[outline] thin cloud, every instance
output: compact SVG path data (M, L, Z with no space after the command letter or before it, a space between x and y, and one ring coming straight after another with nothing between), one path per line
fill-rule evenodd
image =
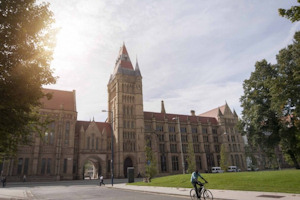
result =
M61 28L52 65L56 75L60 77L56 85L46 87L65 90L76 90L78 119L87 120L94 118L98 121L104 121L108 113L101 113L101 109L107 109L107 84L114 67L120 46L125 41L133 66L137 56L143 79L144 111L160 112L160 101L164 99L167 112L187 114L192 108L199 114L206 111L224 104L226 99L231 108L236 108L238 115L241 111L239 99L243 93L242 86L243 80L247 78L254 69L255 62L264 58L273 62L277 52L291 42L294 32L299 29L299 23L293 25L287 20L278 16L278 8L288 8L296 2L283 0L249 1L215 1L217 0L192 2L185 0L145 1L73 0L64 1L58 0L49 0L56 19L57 26Z

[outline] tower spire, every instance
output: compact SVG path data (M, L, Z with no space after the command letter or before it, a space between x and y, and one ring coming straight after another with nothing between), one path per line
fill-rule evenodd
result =
M162 99L161 104L161 113L165 113L164 114L166 113L164 105L164 101Z

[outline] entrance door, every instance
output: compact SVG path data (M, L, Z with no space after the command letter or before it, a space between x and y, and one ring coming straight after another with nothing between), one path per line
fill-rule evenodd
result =
M129 167L133 167L133 163L131 159L129 157L125 159L124 164L124 177L127 178L127 168Z

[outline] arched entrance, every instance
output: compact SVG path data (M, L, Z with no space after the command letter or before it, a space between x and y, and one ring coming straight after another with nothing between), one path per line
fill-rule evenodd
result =
M94 159L89 159L85 161L82 168L82 175L83 179L98 179L99 176L102 172L102 170L100 162Z
M133 163L131 159L128 157L127 157L124 162L124 177L127 178L127 168L129 167L133 167Z

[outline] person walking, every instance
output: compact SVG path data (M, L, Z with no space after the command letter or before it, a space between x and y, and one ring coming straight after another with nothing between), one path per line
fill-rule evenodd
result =
M105 185L104 180L102 174L100 177L100 187L102 184Z
M6 185L6 177L4 176L1 177L2 187L4 188Z
M26 178L27 180L25 173L23 177L23 182L26 182Z

